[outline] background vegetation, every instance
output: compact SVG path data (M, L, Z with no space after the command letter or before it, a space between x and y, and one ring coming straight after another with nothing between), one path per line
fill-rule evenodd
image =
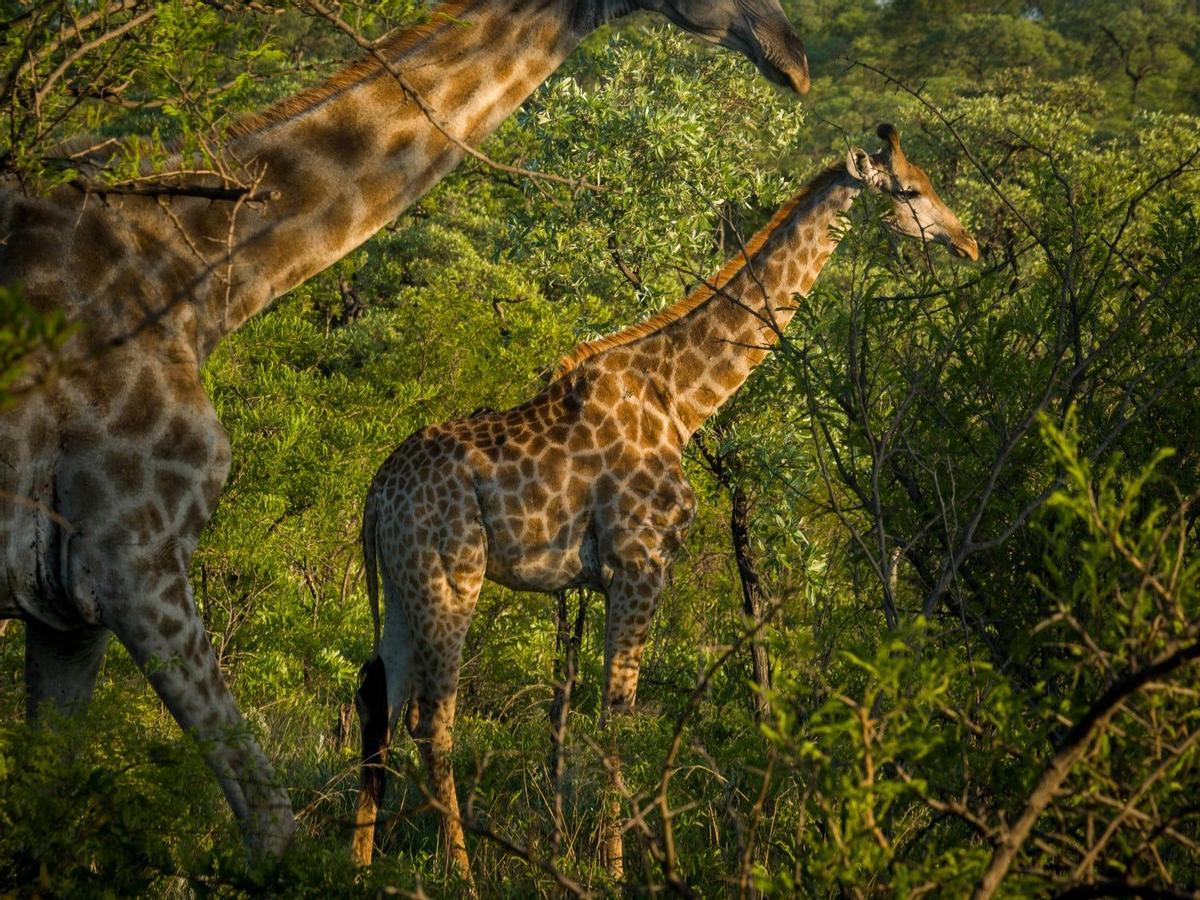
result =
M641 18L593 37L488 143L491 157L599 182L614 190L576 194L467 163L378 237L253 320L215 353L203 374L235 447L230 485L193 566L197 600L235 694L291 791L302 829L278 871L250 871L215 783L122 649L112 646L90 715L56 733L21 725L23 637L15 623L0 638L0 893L29 895L280 893L319 896L458 892L437 850L437 818L422 807L411 743L398 740L379 862L358 872L346 861L357 743L350 702L371 641L357 540L360 502L377 464L419 425L522 400L573 342L625 325L679 296L810 175L888 120L979 240L984 258L972 268L891 240L864 211L777 351L703 433L687 459L701 511L658 610L643 670L638 715L598 735L602 601L484 590L469 639L460 696L456 763L480 892L518 896L616 890L595 864L605 787L600 757L614 747L627 767L627 885L635 893L886 895L1192 896L1200 887L1200 724L1193 659L1200 654L1200 550L1197 546L1200 198L1200 9L1189 1L789 0L784 5L808 42L815 84L803 104L764 84L748 65ZM214 128L318 77L353 52L349 42L300 4L199 2L1 3L2 166L37 188L77 175L48 149L70 133L139 134L144 156L169 137L201 147ZM0 366L63 332L7 293L0 297ZM578 665L562 771L556 778L548 714L580 608ZM352 24L373 35L422 13L418 3L342 7ZM751 652L769 660L770 685L754 683Z

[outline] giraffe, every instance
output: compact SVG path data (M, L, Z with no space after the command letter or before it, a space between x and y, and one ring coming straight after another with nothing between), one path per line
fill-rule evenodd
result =
M253 191L242 196L218 175L195 173L196 161L178 157L166 163L158 195L87 192L72 184L37 198L11 178L0 183L0 285L18 288L37 310L58 309L80 327L57 355L30 359L14 390L20 401L0 413L0 619L24 619L27 710L77 711L89 702L110 633L124 643L182 729L198 738L253 855L280 856L295 828L288 796L244 721L224 681L193 600L187 570L199 536L221 494L230 464L230 442L201 384L199 368L220 340L283 293L348 253L426 192L528 96L594 27L639 8L659 12L683 28L748 56L765 77L803 93L809 83L803 45L774 0L454 0L436 8L428 24L390 37L371 55L317 86L233 126L219 141L220 157ZM62 149L85 176L105 165L104 153L76 142ZM393 69L403 74L422 102L401 88Z
M696 429L734 393L764 358L796 309L791 297L807 293L844 232L835 228L865 187L890 199L890 224L898 233L948 245L957 256L977 259L977 243L940 199L923 171L904 157L896 129L881 124L877 132L886 145L874 156L852 147L845 161L818 174L706 285L641 324L579 346L561 363L554 381L522 406L420 429L401 444L377 471L365 501L362 541L375 630L375 656L364 667L357 703L361 719L363 763L353 854L360 863L371 861L374 821L384 785L383 757L402 710L428 770L431 794L443 813L444 843L463 877L470 876L450 759L461 648L484 579L518 590L551 592L575 585L598 590L607 597L601 722L634 706L642 649L668 567L690 526L696 501L682 471L682 453ZM620 876L620 834L607 848L610 873ZM382 630L379 607L380 585L384 599Z

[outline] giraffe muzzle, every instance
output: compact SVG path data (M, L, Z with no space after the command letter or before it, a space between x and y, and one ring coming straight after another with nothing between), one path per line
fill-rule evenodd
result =
M978 244L972 235L964 233L962 236L955 239L949 244L952 251L957 257L967 259L974 262L978 260L979 256Z
M731 28L721 43L731 49L735 49L751 59L764 77L771 82L789 89L798 94L806 94L810 86L809 67L803 42L786 18L765 20L748 20Z

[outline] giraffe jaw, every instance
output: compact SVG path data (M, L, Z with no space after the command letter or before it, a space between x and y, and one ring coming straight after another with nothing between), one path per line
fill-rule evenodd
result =
M606 15L622 14L636 8L654 11L664 16L681 28L707 42L716 44L739 53L751 61L766 79L801 94L809 90L808 64L803 43L776 0L607 0Z
M764 76L772 82L791 89L795 93L801 95L806 94L811 86L807 59L803 43L788 27L781 33L776 41L770 41L759 38L758 43L762 50L761 58L756 60L757 66ZM778 42L783 44L782 50L777 47Z
M809 70L804 44L785 18L779 21L767 21L747 18L743 27L732 27L719 42L722 46L740 52L752 61L767 80L791 90L797 94L806 94L810 86Z

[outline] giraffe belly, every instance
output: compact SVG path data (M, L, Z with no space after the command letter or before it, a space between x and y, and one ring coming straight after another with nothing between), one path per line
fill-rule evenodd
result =
M488 528L487 579L515 590L548 592L574 586L599 586L594 537L584 524L563 523L556 534L547 539L545 535L537 532L536 528L511 529L506 525Z

